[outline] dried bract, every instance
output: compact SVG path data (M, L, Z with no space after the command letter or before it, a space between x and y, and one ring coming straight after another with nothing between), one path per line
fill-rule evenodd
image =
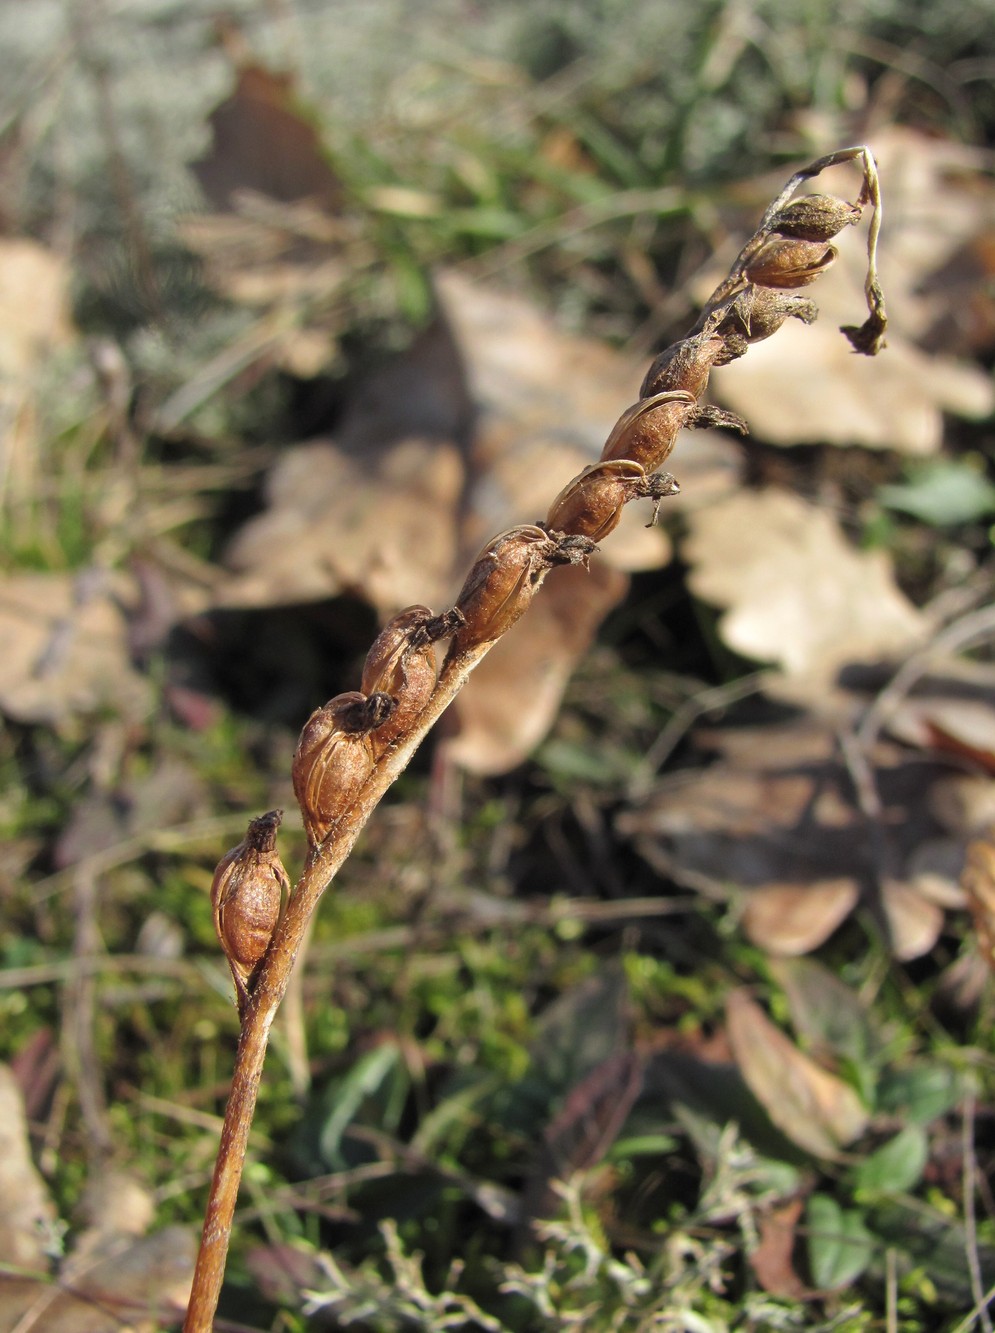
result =
M787 205L775 215L771 223L771 229L785 236L816 242L828 242L847 226L858 224L862 214L862 208L838 197L819 194L800 198Z
M429 701L437 683L437 666L434 643L452 635L463 622L462 615L455 609L437 616L424 606L411 606L400 612L384 626L367 655L361 683L362 691L371 695L381 692L396 701L390 716L371 733L371 741L377 758L394 740L408 732L414 720Z
M818 279L835 261L837 254L835 247L828 244L785 237L773 236L768 238L756 254L747 263L744 270L745 277L753 283L774 288L791 288L807 285Z
M657 393L644 397L624 412L610 433L602 452L602 461L627 459L640 464L646 473L654 472L666 459L673 449L679 430L688 423L696 408L696 401L693 394L685 390Z
M752 345L773 335L790 316L810 325L817 318L818 310L814 302L807 298L773 288L750 284L735 299L718 329L723 332L728 328L741 332Z
M249 997L255 972L265 955L280 917L284 901L290 890L289 878L276 849L276 833L282 819L282 811L271 811L250 822L245 838L218 863L213 879L211 893L215 929L229 963L236 989L240 1014Z
M495 641L511 627L525 611L549 569L558 564L585 564L595 548L592 540L582 536L556 536L535 525L523 525L509 530L495 538L479 553L456 600L456 608L464 615L465 623L454 636L454 649L459 651Z
M562 491L550 507L546 525L553 531L585 536L597 542L610 534L620 521L623 507L629 500L639 497L655 499L654 519L660 502L666 495L677 494L679 487L670 473L649 477L641 465L628 459L618 459L597 463L587 468Z
M710 331L696 334L676 342L659 354L650 367L640 389L640 399L671 391L684 390L697 399L705 392L711 367L725 364L732 358L724 338Z
M370 733L389 718L395 707L392 697L382 693L368 696L356 690L336 696L312 714L303 728L294 758L292 771L293 785L310 843L316 847L323 842L333 824L347 809L374 766L376 755Z

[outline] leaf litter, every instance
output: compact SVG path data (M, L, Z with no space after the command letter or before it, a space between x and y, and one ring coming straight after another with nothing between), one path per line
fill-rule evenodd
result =
M893 845L882 858L868 833L869 811L836 729L852 720L838 677L856 663L899 659L930 635L933 624L898 591L885 559L856 551L827 512L776 489L737 493L741 455L725 436L700 433L679 463L686 531L681 548L696 596L725 610L718 632L736 652L777 666L766 676L770 693L808 710L792 723L695 734L696 745L718 758L699 772L670 774L645 803L618 815L617 828L666 876L722 898L745 889L742 925L751 941L770 953L802 1039L816 1044L814 1058L791 1043L742 990L730 996L725 1034L739 1074L775 1127L795 1146L830 1163L869 1126L866 1107L831 1067L834 1052L856 1039L851 993L783 969L825 942L860 902L875 910L899 959L916 958L934 946L947 909L970 899L983 940L990 925L989 864L976 852L962 891L956 884L956 851L968 834L940 818L957 759L990 770L990 699L972 716L946 697L907 701L923 756L878 739L868 754ZM386 617L407 601L446 600L468 554L494 528L535 518L536 497L553 493L571 470L595 457L620 404L630 399L644 365L594 342L565 336L528 301L442 272L433 276L440 315L433 331L360 388L335 435L290 446L269 473L266 511L248 523L229 548L227 568L201 606L267 606L352 593ZM234 97L215 115L216 147L202 163L202 182L219 213L188 221L185 233L217 291L260 318L241 365L264 375L275 365L305 378L325 370L337 355L346 258L360 268L376 262L375 248L344 210L337 180L314 163L321 148L294 111L291 87L263 70L244 68ZM945 359L926 361L896 332L894 367L871 396L860 380L859 359L840 353L831 296L819 326L777 347L778 378L772 380L761 347L739 364L758 372L751 390L726 373L715 378L716 392L772 443L815 440L926 453L939 448L942 411L979 415L991 407L985 377ZM570 570L550 582L532 617L533 643L518 643L514 689L508 660L485 675L446 742L452 758L473 772L500 773L520 762L550 726L570 672L608 610L624 598L628 573L660 567L672 556L667 535L643 530L634 511L590 580ZM117 595L104 598L114 617L79 638L104 640L114 651L66 658L45 699L32 684L54 640L75 641L73 581L66 577L24 597L12 582L9 641L33 650L9 654L3 707L10 717L52 725L133 697L140 712L145 679L129 659ZM103 1224L80 1238L64 1270L92 1300L161 1308L182 1303L186 1240L138 1245L150 1215L122 1224L115 1205L130 1192L119 1185L97 1208ZM548 1121L546 1144L579 1167L590 1166L615 1136L643 1086L641 1062L627 1050L626 1025L610 1016L614 1052L565 1083L563 1111ZM277 107L263 135L289 133L290 187L247 175L243 157L259 106ZM766 1289L801 1295L789 1252L801 1206L788 1204L779 1241L764 1233L770 1262L754 1267ZM908 331L935 341L954 315L935 282ZM171 430L224 380L207 378L158 419ZM576 1044L605 1028L595 1009L585 1029L588 995L577 988L570 995ZM848 1030L817 1032L815 993L850 1013ZM957 161L917 136L906 161L929 159L936 183ZM958 354L983 346L984 309L975 302ZM58 608L41 641L31 637L32 607L54 599ZM741 1089L712 1103L715 1116L749 1115ZM922 865L922 851L949 834L954 858ZM957 241L982 263L979 217ZM74 1306L59 1307L62 1328L94 1328ZM677 1085L679 1064L658 1062L647 1077ZM937 275L954 261L953 246L918 267ZM236 148L225 147L222 110L235 117ZM83 821L72 832L84 843L102 841ZM917 295L910 261L904 285L911 311ZM541 1038L547 1060L558 1054L548 1030ZM815 365L827 398L814 398ZM855 1216L837 1208L841 1229Z

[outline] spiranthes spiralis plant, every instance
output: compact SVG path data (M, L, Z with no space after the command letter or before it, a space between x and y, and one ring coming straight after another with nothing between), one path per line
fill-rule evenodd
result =
M292 890L274 847L280 816L275 811L251 822L245 839L221 861L214 880L213 899L216 928L234 977L240 1020L238 1048L184 1329L186 1333L209 1333L221 1288L236 1198L270 1030L313 913L374 809L488 650L525 613L549 570L560 564L586 565L598 542L610 534L630 500L648 498L655 509L679 488L673 477L660 471L683 427L725 426L745 432L747 424L732 414L700 402L712 371L744 355L752 344L773 335L789 317L811 323L817 312L813 302L794 291L818 280L837 258L833 239L870 209L865 323L842 329L857 352L873 355L882 347L887 315L875 265L881 210L876 166L870 150L862 146L831 153L794 174L771 205L688 335L663 351L650 366L637 402L622 414L607 440L600 460L567 484L553 502L543 523L514 527L491 540L476 557L452 608L437 616L421 605L403 610L380 632L367 657L359 690L341 694L315 711L304 726L293 763L293 784L309 841L304 869ZM801 183L845 162L862 168L862 187L854 202L819 193L791 201ZM449 648L439 669L434 645L449 640Z

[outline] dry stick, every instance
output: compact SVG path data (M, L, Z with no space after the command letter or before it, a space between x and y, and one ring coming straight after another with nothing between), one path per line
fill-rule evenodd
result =
M869 149L859 146L826 156L791 178L739 256L728 279L714 293L693 333L658 357L646 379L639 404L628 410L610 435L601 462L580 475L554 501L546 530L522 527L495 540L478 559L458 599L459 610L480 616L480 597L488 569L506 573L527 548L556 547L558 559L581 559L616 523L624 501L641 495L658 502L676 489L672 478L658 472L681 425L744 425L728 414L696 405L707 383L709 367L744 354L750 342L772 334L788 314L809 321L815 313L812 303L777 290L808 284L836 257L827 239L860 215L860 204L873 204L866 289L869 316L861 330L844 330L856 349L871 355L879 349L886 320L874 264L881 209L875 167ZM240 1038L183 1333L209 1333L220 1293L235 1206L270 1030L314 910L381 799L409 762L423 739L512 620L499 609L490 611L494 633L475 636L458 631L429 700L383 752L348 804L328 822L303 809L313 844L302 875L261 959L248 978L232 967L240 993ZM797 185L831 166L857 160L863 168L863 185L857 206L819 196L820 204L784 207ZM505 577L510 602L526 587L521 610L531 595L524 572L513 587ZM319 795L328 776L319 758L314 764ZM542 572L537 564L526 569L535 587ZM328 721L334 730L342 717L341 702ZM297 795L308 797L311 777Z

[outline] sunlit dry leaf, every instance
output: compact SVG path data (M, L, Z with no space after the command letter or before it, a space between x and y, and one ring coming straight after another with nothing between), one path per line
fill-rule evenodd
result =
M978 840L970 844L962 876L962 884L965 891L983 957L990 968L995 970L995 833Z
M271 507L240 531L228 552L227 561L235 576L218 594L221 605L259 606L326 598L345 590L363 594L385 617L403 605L418 602L438 603L450 583L456 545L455 512L463 471L455 445L410 438L365 459L345 455L322 440L288 451L266 482Z
M922 956L931 950L943 929L944 915L942 908L928 899L911 885L896 879L886 879L880 885L880 905L891 951L899 961L908 961Z
M929 794L929 807L932 814L946 830L955 835L976 836L995 824L995 780L978 774L953 773L941 778L931 786Z
M858 1138L865 1130L869 1116L852 1087L812 1062L767 1017L743 989L730 993L726 1009L728 1034L737 1064L753 1095L761 1102L774 1124L795 1144L818 1157L836 1158L840 1149Z
M0 1254L3 1262L16 1268L47 1271L49 1254L56 1235L56 1214L43 1181L32 1160L21 1090L7 1065L0 1065Z
M965 843L963 838L926 838L916 847L904 866L905 878L913 890L928 901L943 909L960 909L966 905L964 892L958 881L964 863Z
M794 1268L792 1257L797 1235L797 1225L804 1208L804 1201L798 1198L764 1212L759 1219L759 1243L749 1255L749 1263L762 1289L785 1299L800 1299L806 1294L806 1286Z
M72 334L70 315L70 273L65 260L39 244L26 238L0 238L0 433L2 465L0 472L0 498L23 498L36 494L43 465L36 438L38 411L36 376L47 358L70 341Z
M0 710L19 721L57 724L76 713L90 713L107 706L122 714L143 712L147 699L147 683L131 666L126 622L116 595L128 587L98 571L88 571L76 576L60 573L15 573L0 579Z
M970 760L989 773L995 774L995 709L980 701L946 699L934 702L923 710L923 719L934 747Z
M884 552L859 552L849 544L832 515L788 493L770 488L760 492L744 491L693 515L683 552L691 567L689 581L694 594L725 609L719 628L725 643L746 657L779 663L784 678L773 686L778 693L813 703L821 702L838 669L849 663L874 659L904 650L924 635L927 622L896 587Z
M859 887L852 877L813 881L804 885L770 884L750 890L741 921L743 929L752 942L771 953L787 956L801 955L817 948L838 928L854 908L859 898Z

